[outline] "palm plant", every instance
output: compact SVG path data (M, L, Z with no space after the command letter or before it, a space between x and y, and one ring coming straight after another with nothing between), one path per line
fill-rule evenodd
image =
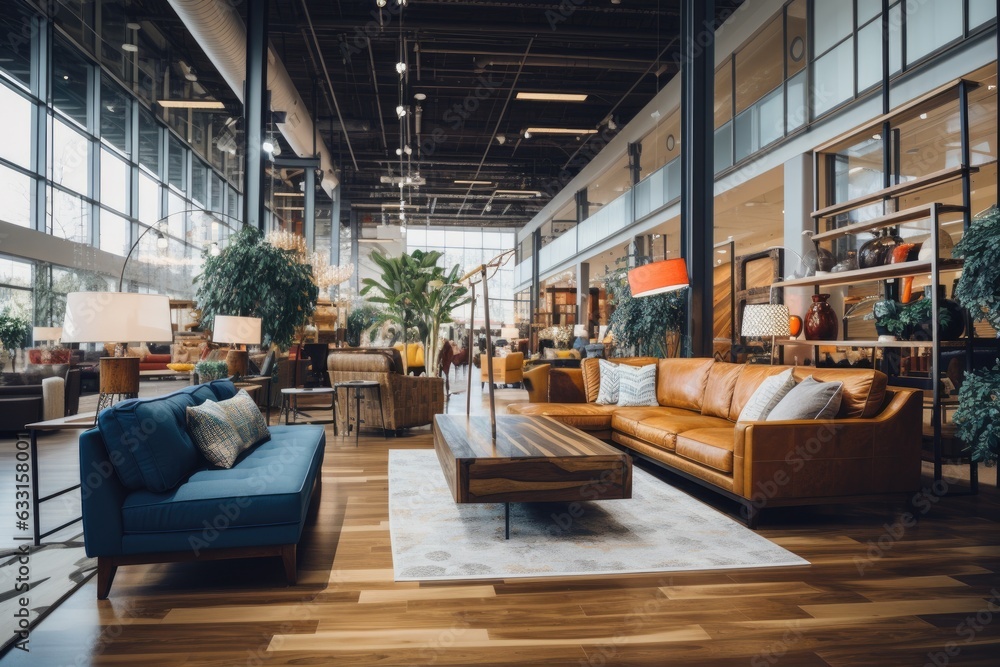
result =
M404 333L420 322L420 303L425 297L424 293L435 274L436 264L442 253L437 251L426 252L416 249L412 254L404 253L398 257L387 257L374 250L370 256L382 272L379 279L365 278L362 282L361 296L366 296L370 302L381 305L383 309L378 323L390 322L397 325ZM405 363L408 351L407 336L403 338L403 358ZM371 292L376 294L368 297Z
M467 296L469 289L460 283L459 266L455 264L447 275L440 267L434 267L434 274L428 284L430 289L418 296L418 311L423 324L421 328L425 343L425 367L427 374L433 376L437 374L440 354L439 336L442 325L453 322L452 311L470 302L472 298Z

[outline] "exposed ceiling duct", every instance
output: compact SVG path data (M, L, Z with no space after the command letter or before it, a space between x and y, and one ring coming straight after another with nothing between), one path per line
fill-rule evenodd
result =
M242 103L244 97L243 88L246 66L246 28L234 5L220 0L167 0ZM285 112L285 122L276 125L298 157L311 157L314 153L314 146L319 155L323 174L321 185L332 199L339 182L330 152L318 132L306 106L279 57L269 47L268 56L268 88L271 94L271 110Z

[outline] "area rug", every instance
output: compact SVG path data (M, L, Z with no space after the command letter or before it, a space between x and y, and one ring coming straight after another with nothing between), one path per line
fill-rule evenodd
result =
M389 450L389 513L394 572L396 581L456 580L591 575L808 565L806 561L715 510L636 467L633 471L633 498L574 503L511 503L511 537L505 541L503 504L455 504L433 450Z
M0 553L0 634L0 656L8 650L18 650L10 645L21 640L19 623L26 612L30 629L74 592L96 572L96 560L85 557L82 532L63 542L48 544L37 547L31 547L27 557L17 548L4 547ZM27 591L20 590L17 585L30 584ZM20 603L21 598L27 598L28 606L22 607Z

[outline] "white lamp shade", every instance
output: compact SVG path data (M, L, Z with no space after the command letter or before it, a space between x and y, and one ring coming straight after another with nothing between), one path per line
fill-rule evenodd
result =
M573 332L575 337L580 337L587 338L589 334L586 326L581 324L574 325L574 330Z
M788 308L780 304L749 304L744 307L742 322L741 335L745 337L767 337L790 336L789 322L790 316Z
M217 315L214 319L213 342L236 344L250 344L257 345L261 343L261 328L262 322L261 318Z
M519 335L519 330L515 327L502 327L500 331L500 337L509 341L512 340L518 339Z
M34 327L32 337L34 341L58 341L62 336L63 331L61 327Z
M169 342L173 340L168 297L161 295L114 292L76 292L68 294L63 328L62 341L80 343Z

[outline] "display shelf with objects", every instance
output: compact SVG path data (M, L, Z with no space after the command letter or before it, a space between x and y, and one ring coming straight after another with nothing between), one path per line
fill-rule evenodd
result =
M897 282L903 285L901 301L914 311L905 313L911 320L918 314L907 294L915 286L928 288L920 309L928 320L905 328L916 331L919 340L893 340L891 335L872 339L869 331L856 340L850 339L846 319L839 335L817 336L823 340L788 339L776 341L779 346L805 345L829 353L829 348L863 348L871 351L858 359L864 363L879 364L892 384L924 389L927 395L935 479L942 477L942 406L955 388L945 372L943 353L963 355L966 368L971 369L974 332L958 340L945 340L963 335L944 329L954 317L944 289L962 272L963 260L950 257L954 240L948 230L959 235L967 231L973 218L972 175L983 170L996 170L996 160L983 160L973 166L970 156L969 93L977 84L959 79L818 147L813 153L815 182L812 241L816 257L828 257L838 268L831 271L815 270L773 283L772 288L812 287L815 294L833 287L850 288L857 293L867 285L878 285L885 302L894 302ZM941 110L957 114L958 151L951 151L944 167L932 170L909 157L920 149L902 150L901 146L920 145L919 127L914 124ZM969 458L971 492L977 491L977 465ZM893 311L897 316L907 308L904 304ZM882 188L877 187L871 174L877 174ZM961 318L968 325L968 315L962 311ZM863 234L875 235L862 243ZM853 197L852 187L863 192Z

